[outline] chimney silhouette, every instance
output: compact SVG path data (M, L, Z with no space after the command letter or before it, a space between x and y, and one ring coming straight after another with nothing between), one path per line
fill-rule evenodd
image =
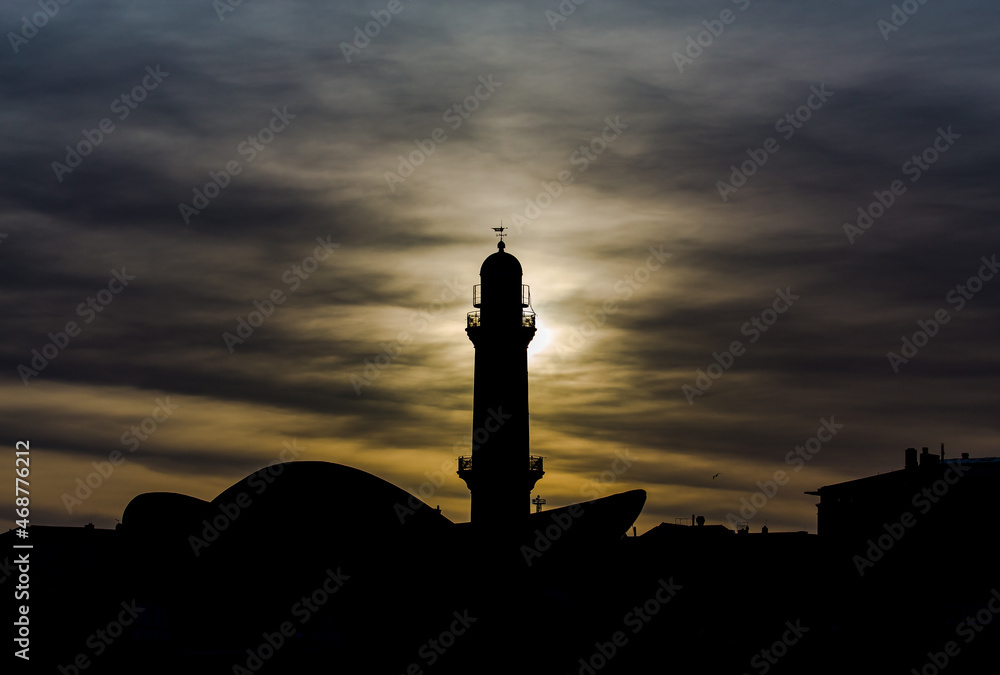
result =
M480 271L481 283L473 288L473 306L479 309L468 314L466 331L475 348L472 455L459 457L458 474L466 483L472 494L472 522L489 529L505 529L518 525L530 512L530 497L535 484L544 474L541 457L532 457L529 450L527 348L535 333L535 314L530 309L530 288L522 283L522 268L517 259L504 251L503 228L494 228L499 234L498 251L485 259Z

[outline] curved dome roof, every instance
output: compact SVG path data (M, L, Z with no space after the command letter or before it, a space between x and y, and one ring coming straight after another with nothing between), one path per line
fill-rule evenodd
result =
M324 461L294 461L271 465L251 474L218 495L211 503L215 506L236 501L241 494L250 497L256 509L248 509L247 522L271 519L334 523L340 528L360 528L385 534L413 521L449 526L452 522L423 502L402 489L372 474L349 466ZM402 507L404 515L411 514L416 517L399 518Z
M480 274L481 277L492 276L516 277L520 278L523 274L522 268L517 258L504 252L505 245L501 240L498 244L498 251L486 258L481 267Z
M166 492L153 492L138 495L129 502L124 511L121 521L123 527L156 530L167 530L182 527L190 522L196 522L210 513L210 503L197 498L182 494Z
M344 536L383 537L398 531L446 527L453 524L438 511L404 490L370 473L340 464L318 461L296 461L270 465L247 476L222 492L210 502L177 493L147 493L138 495L126 507L121 523L132 532L177 532L186 530L218 515L228 509L235 514L227 517L234 522L228 530L244 530L248 537L261 537L269 532L300 528L307 530L321 525L326 532L336 531Z

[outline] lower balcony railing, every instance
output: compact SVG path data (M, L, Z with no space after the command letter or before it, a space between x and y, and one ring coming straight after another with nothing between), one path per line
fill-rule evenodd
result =
M458 459L458 469L459 473L472 472L473 456L469 455L467 456L460 456ZM541 456L529 456L529 472L536 472L540 473L544 472L543 467L543 462L544 458Z

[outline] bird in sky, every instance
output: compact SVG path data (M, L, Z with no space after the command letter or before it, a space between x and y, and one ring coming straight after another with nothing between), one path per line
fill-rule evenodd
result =
M712 477L714 481L715 477L716 478L720 475L722 474L718 473L717 473Z

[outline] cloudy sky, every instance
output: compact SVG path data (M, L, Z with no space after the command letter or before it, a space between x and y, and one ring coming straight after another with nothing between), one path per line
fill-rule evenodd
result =
M469 492L455 473L455 456L469 452L474 350L463 331L481 261L495 249L494 225L510 225L507 251L521 260L540 327L529 351L532 453L546 456L546 475L536 488L552 507L641 486L650 494L638 530L696 513L719 523L783 470L787 479L751 520L751 526L815 531L815 500L805 490L901 467L907 446L997 455L998 309L1000 53L994 6L980 1L910 3L729 0L658 2L349 2L45 2L16 0L1 7L0 92L3 142L0 223L0 407L11 478L15 441L30 440L33 523L113 525L132 496L146 491L177 491L208 499L252 471L289 456L354 465L422 495L456 522L469 517ZM12 527L12 490L4 490L2 518Z

